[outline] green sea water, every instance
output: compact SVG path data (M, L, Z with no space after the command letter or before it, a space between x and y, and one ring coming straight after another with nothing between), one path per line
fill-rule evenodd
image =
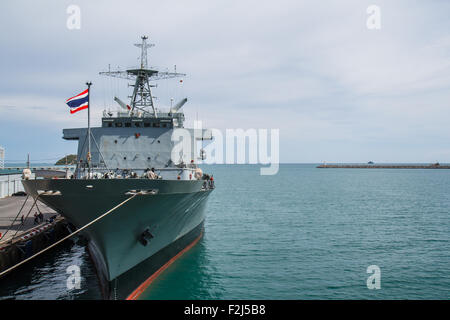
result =
M260 176L259 165L226 165L204 166L204 170L213 173L217 189L209 197L204 237L157 278L140 298L145 299L450 299L450 170L390 169L318 169L313 165L284 164L275 176ZM24 280L17 278L1 285L0 297L26 299L84 299L99 298L94 270L84 246L71 243L41 258L34 265L23 268ZM74 263L81 265L82 289L68 292L65 283L67 266ZM367 267L375 264L380 270L380 289L367 289Z
M205 236L199 244L176 263L148 289L142 299L450 299L450 170L317 169L314 165L282 165L278 174L273 176L260 176L258 166L235 165L212 167L217 188L210 198ZM366 283L369 275L366 268L376 264L381 270L381 288L369 290Z

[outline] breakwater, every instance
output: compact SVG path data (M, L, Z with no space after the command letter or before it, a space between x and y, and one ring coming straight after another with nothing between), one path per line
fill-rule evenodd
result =
M450 165L441 165L437 164L427 165L390 165L392 164L386 165L382 165L362 164L323 164L316 167L319 168L332 168L363 169L450 169Z

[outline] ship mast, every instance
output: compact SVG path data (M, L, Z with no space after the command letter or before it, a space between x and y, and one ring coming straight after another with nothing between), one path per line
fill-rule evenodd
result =
M130 80L134 80L134 86L133 94L128 98L131 98L130 102L131 110L130 112L132 116L137 110L139 110L150 115L149 108L153 110L153 115L156 119L157 115L151 89L154 85L150 85L150 81L174 78L186 75L182 73L172 72L161 72L157 70L148 68L147 49L155 45L147 43L148 36L141 36L142 43L134 45L141 49L140 62L140 67L135 69L129 69L125 71L113 71L101 72L98 74Z

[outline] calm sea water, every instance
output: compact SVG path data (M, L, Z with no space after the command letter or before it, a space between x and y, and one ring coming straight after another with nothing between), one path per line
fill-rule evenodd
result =
M179 259L157 279L140 298L145 299L450 299L450 170L334 169L318 169L313 165L281 165L279 173L274 176L261 176L257 165L224 165L205 167L215 175L216 187L209 200L205 236L199 243ZM97 279L85 247L69 242L0 282L0 296L4 298L35 299L98 299ZM66 268L73 264L80 265L82 281L80 290L66 291ZM370 275L366 271L369 265L378 265L381 271L381 290L368 290L366 282Z

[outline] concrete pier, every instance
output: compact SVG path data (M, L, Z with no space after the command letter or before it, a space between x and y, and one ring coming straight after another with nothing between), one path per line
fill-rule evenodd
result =
M25 218L34 202L33 198L29 197L16 221L13 221L26 199L26 196L14 196L0 199L0 233L4 236L0 243L0 272L12 266L36 253L70 233L65 219L44 204L38 201L37 203L38 209L35 205L27 218ZM40 212L44 215L43 221L35 222L34 214ZM23 225L21 219L22 215L24 218ZM10 231L6 232L10 227Z

